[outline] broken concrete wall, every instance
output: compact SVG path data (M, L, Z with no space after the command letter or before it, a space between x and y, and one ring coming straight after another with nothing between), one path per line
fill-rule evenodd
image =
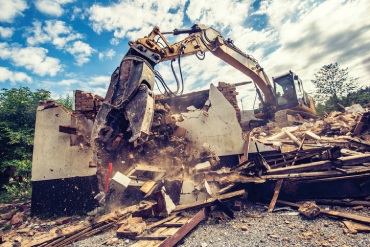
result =
M190 140L200 151L206 143L215 154L219 156L238 154L242 154L244 145L243 134L235 112L235 109L219 90L212 84L211 84L209 96L210 107L207 112L203 110L198 109L194 111L182 114L184 117L184 121L178 123L179 126L186 129L186 138Z
M63 133L58 130L60 126L75 126L77 133L81 132L85 134L91 131L92 121L87 119L82 116L72 116L72 113L59 106L49 102L49 106L40 105L37 111L36 118L32 172L33 189L32 200L32 213L54 212L58 211L64 213L85 210L83 207L90 203L93 204L93 195L96 191L96 168L89 167L89 163L92 159L93 154L91 148L86 141L87 136ZM86 126L77 127L82 121Z

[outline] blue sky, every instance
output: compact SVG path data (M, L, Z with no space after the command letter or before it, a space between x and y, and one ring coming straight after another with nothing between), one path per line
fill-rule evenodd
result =
M148 35L154 25L158 25L162 31L191 27L195 23L203 23L220 31L224 37L231 38L240 49L256 58L264 68L270 78L291 70L297 73L303 80L307 91L314 90L310 80L314 79L314 74L324 65L337 62L343 67L349 67L351 77L360 77L359 85L370 85L370 16L367 12L370 8L370 1L366 0L341 1L337 0L320 1L280 0L266 0L248 1L226 0L203 1L197 0L121 1L36 0L32 1L20 0L0 0L0 88L27 86L33 89L45 89L51 91L53 96L72 94L73 90L79 89L105 96L111 75L128 49L127 42ZM208 88L210 83L216 84L220 81L232 83L248 80L245 76L210 54L206 54L205 62L192 57L181 60L185 83L185 92ZM167 82L173 86L174 82L172 73L168 64L164 63L157 67ZM248 85L240 89L240 98L245 97L253 99L255 94L252 86ZM252 107L249 101L243 100L245 110ZM178 37L169 39L175 41Z

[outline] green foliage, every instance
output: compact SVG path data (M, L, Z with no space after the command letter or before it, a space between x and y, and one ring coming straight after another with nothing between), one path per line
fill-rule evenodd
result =
M349 94L345 96L338 99L338 103L346 107L351 105L353 104L357 104L364 105L370 103L370 87L364 87L355 92ZM337 105L334 100L331 96L328 100L323 103L320 103L316 105L316 109L318 113L319 116L322 116L324 112L330 113L328 112L339 110L336 106ZM340 110L342 111L343 109L342 107Z
M10 195L8 194L6 190L0 190L0 203L9 204L14 203L14 198ZM1 229L1 225L0 227Z
M364 87L353 93L348 94L344 101L343 99L343 104L347 105L348 106L356 103L357 104L364 105L370 103L370 87Z
M30 197L31 195L31 182L30 178L25 178L21 180L23 181L18 181L10 184L8 185L3 185L3 188L6 190L8 195L9 195L13 198L17 198L26 199Z
M315 98L318 105L319 110L324 109L325 111L342 110L338 103L343 103L343 101L349 94L354 92L358 89L357 82L358 78L352 78L348 77L348 68L342 69L340 67L337 63L333 64L325 65L315 74L315 80L312 80L312 82L316 87L316 91ZM345 105L348 105L348 102L345 102Z
M2 89L0 92L0 172L2 173L9 169L9 167L15 167L15 175L24 175L30 172L31 168L33 144L36 110L39 101L50 99L50 92L45 90L37 90L36 92L32 92L28 87L18 87L20 88L6 89Z
M73 105L74 101L73 103L73 97L72 97L68 94L64 96L60 95L58 99L56 101L58 104L64 107L69 110L72 110Z

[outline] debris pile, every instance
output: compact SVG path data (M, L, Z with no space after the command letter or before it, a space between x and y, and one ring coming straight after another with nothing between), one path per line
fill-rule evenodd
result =
M243 147L239 149L238 142L232 142L235 153L222 154L210 143L201 141L191 136L191 131L184 122L196 119L201 123L206 123L214 116L227 126L237 123L239 129L233 127L233 131L241 131L235 111L229 116L218 109L213 97L224 94L229 102L236 97L235 89L225 84L219 84L219 91L211 87L209 98L200 110L191 105L187 107L187 113L176 113L172 106L162 99L155 100L154 117L151 132L144 143L139 139L133 142L126 141L124 136L119 137L108 147L97 147L97 164L90 162L85 166L96 167L100 191L95 197L100 206L88 213L89 217L84 221L66 227L58 226L45 233L24 242L25 246L63 246L110 229L116 229L117 237L138 240L133 246L173 246L212 212L216 210L222 212L220 216L234 218L234 211L241 210L246 199L270 202L268 211L272 213L277 203L297 208L299 212L309 218L316 218L320 213L356 221L364 224L370 224L370 217L340 213L320 208L317 204L331 204L370 207L370 158L369 111L350 108L347 113L333 112L318 120L304 120L302 125L280 128L272 121L261 127L254 128L251 132L244 133ZM95 96L78 91L80 105L76 109L81 114L89 114L92 119L99 104L91 104ZM217 136L215 143L221 143L221 137ZM14 236L9 238L8 243L15 240ZM88 103L84 103L83 98L87 99ZM206 136L210 142L214 140ZM230 133L228 139L233 137Z

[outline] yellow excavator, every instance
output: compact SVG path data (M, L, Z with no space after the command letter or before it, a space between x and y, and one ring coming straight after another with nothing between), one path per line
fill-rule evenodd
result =
M278 77L273 77L272 83L256 59L244 53L234 45L231 40L223 38L219 32L212 28L208 28L201 24L197 24L189 29L176 29L170 32L161 32L159 27L155 27L148 36L129 43L129 50L122 60L120 66L114 71L105 100L97 115L94 125L92 138L95 142L108 148L114 148L115 144L123 138L131 142L138 140L145 140L149 134L154 112L154 84L160 82L166 90L168 95L177 95L182 93L183 87L175 75L178 86L175 92L171 91L154 67L158 64L165 61L171 61L171 68L176 59L180 62L181 57L195 55L200 59L204 58L205 52L210 52L246 75L254 81L261 103L259 109L255 110L255 117L262 119L274 119L280 123L287 121L287 115L293 115L298 114L303 117L316 117L316 111L313 99L304 91L302 82L298 76L291 71ZM183 39L173 44L169 43L165 35L189 34Z

